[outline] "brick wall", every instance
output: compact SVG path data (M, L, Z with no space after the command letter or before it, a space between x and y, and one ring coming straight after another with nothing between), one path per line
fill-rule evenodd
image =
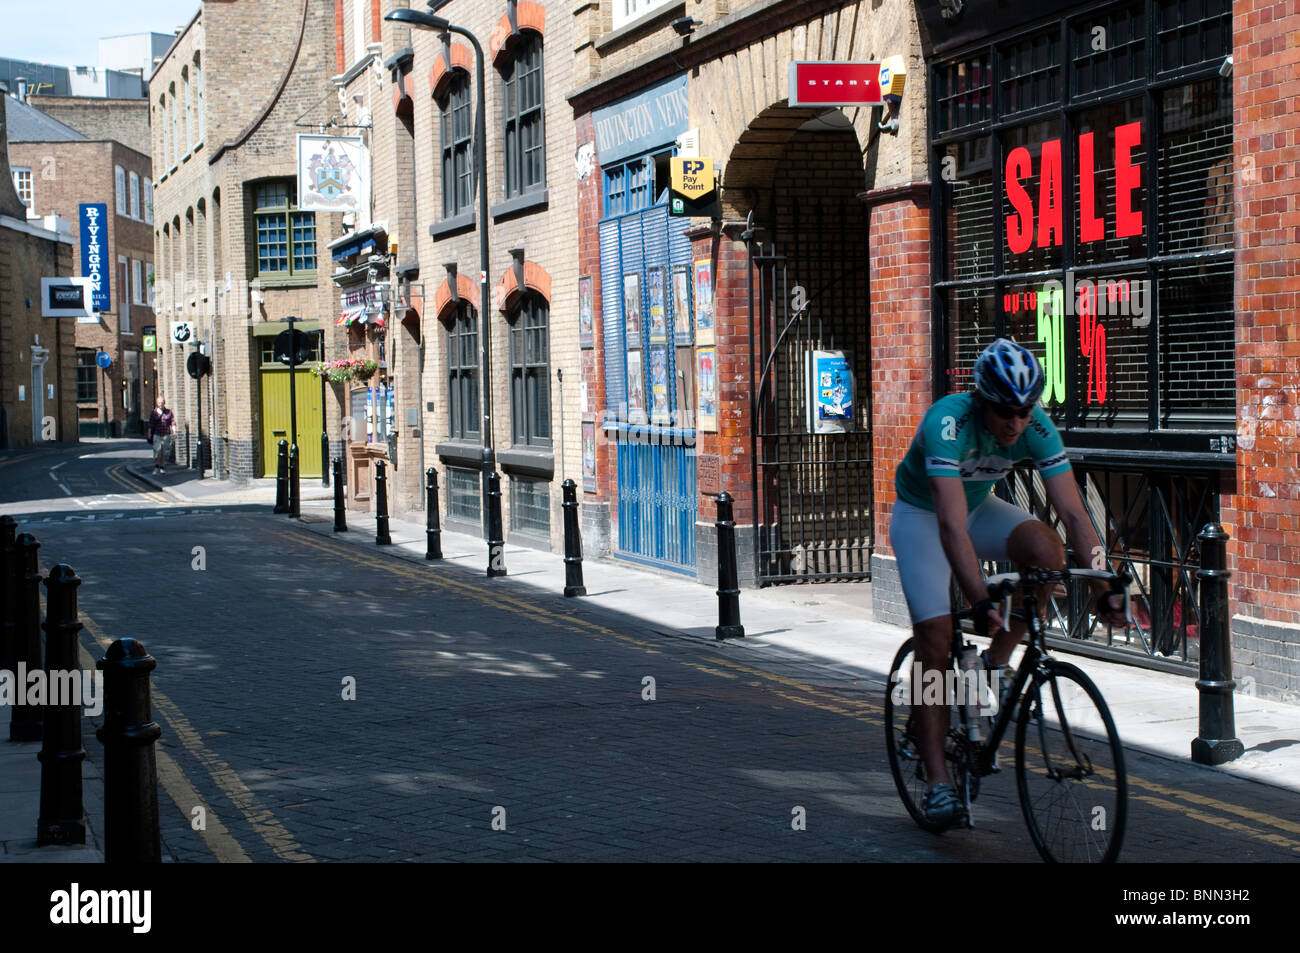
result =
M91 97L63 97L37 96L30 103L42 111L94 140L114 140L147 155L151 153L150 107L148 99L106 99Z
M1295 251L1300 240L1300 118L1294 108L1300 50L1292 41L1300 31L1300 9L1287 5L1247 0L1234 4L1234 99L1236 356L1238 432L1236 495L1222 498L1222 522L1232 538L1229 546L1236 677L1253 676L1261 693L1300 698L1300 581L1295 568L1300 561L1300 332L1294 313L1300 297L1300 262Z

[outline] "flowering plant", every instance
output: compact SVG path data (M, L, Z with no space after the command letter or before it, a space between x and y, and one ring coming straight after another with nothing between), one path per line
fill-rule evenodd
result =
M365 381L374 375L378 368L378 361L357 358L355 359L342 359L318 364L315 369L315 373L333 383L344 383L352 381Z

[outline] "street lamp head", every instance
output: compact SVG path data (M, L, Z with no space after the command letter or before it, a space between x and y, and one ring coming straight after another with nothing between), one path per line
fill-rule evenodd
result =
M391 11L383 17L387 21L402 23L412 27L434 30L440 32L446 32L450 21L440 17L407 8L399 8Z

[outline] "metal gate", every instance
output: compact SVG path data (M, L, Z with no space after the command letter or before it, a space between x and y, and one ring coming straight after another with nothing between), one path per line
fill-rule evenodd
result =
M860 207L843 200L791 199L790 212L775 229L773 248L750 245L751 263L757 274L752 325L758 337L756 377L752 385L755 499L758 507L755 555L760 583L869 579L874 538L870 358L866 220ZM812 351L843 351L853 377L853 411L844 433L814 433L811 416L815 381L809 358Z

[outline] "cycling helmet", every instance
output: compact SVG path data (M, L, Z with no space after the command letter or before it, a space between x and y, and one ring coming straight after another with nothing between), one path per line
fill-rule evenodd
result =
M974 363L973 374L975 389L983 398L992 403L1019 407L1031 405L1038 401L1044 388L1045 378L1040 364L1029 350L1007 338L998 338L982 351Z

